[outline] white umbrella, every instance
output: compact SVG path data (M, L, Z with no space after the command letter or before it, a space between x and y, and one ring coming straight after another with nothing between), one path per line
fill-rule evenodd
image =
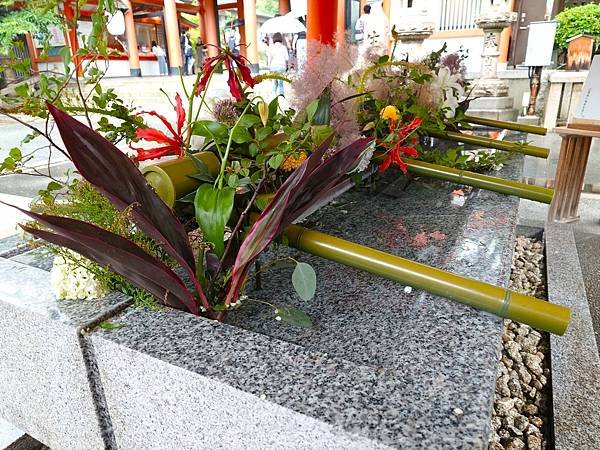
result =
M285 33L295 33L306 32L306 28L301 22L294 18L287 16L277 16L267 20L260 28L259 32L262 34Z

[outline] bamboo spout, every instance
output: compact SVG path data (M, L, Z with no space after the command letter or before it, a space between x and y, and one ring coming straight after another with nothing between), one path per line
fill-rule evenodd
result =
M539 135L547 135L547 129L543 127L532 125L511 122L472 116L468 115L464 115L464 121L471 123L496 128L522 132Z
M518 153L543 158L547 158L549 154L549 149L528 144L520 145L516 143L497 140L485 137L468 135L463 133L447 131L443 131L430 129L425 129L424 133L429 136L452 141L472 145L478 145L483 147Z
M453 182L501 193L544 203L550 204L553 197L554 191L551 189L530 185L524 183L457 169L447 167L410 159L404 159L410 172L415 174Z
M502 317L523 323L538 329L561 335L565 332L570 320L570 309L486 283L464 277L364 246L296 225L291 225L283 231L291 246L311 254L352 267L438 295Z

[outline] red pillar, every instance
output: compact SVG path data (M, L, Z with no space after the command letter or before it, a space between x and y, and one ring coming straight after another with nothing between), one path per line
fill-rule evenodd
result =
M82 75L82 69L79 65L79 59L76 55L77 50L79 49L78 45L77 32L77 21L75 17L75 12L69 0L63 3L64 9L65 19L67 19L68 29L67 35L68 41L68 45L70 49L73 63L77 71L78 75Z
M245 25L241 25L237 28L240 34L240 53L245 57L247 57L246 33L245 29ZM244 2L243 0L237 0L237 11L238 19L240 23L245 23Z
M337 32L336 36L339 44L343 44L345 41L346 24L345 23L345 6L346 0L337 0Z
M215 0L202 0L203 8L204 10L203 21L206 37L205 43L208 44L208 56L211 57L218 55L218 44L217 17L217 8Z
M284 15L290 12L291 10L290 4L290 0L279 0L279 13L280 15Z
M309 43L317 41L327 45L336 45L335 36L337 29L337 0L308 0L307 17L307 39Z

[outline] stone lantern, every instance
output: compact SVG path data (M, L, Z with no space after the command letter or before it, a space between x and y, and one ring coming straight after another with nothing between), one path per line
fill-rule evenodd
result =
M484 40L481 58L481 72L478 80L474 81L474 87L469 97L476 98L470 102L469 114L499 120L514 120L516 113L514 107L514 100L508 96L509 88L507 82L498 78L497 69L499 53L500 36L502 31L517 19L517 13L511 11L503 1L495 1L493 5L485 9L475 21L476 25L484 31Z
M484 31L484 37L483 50L481 56L481 70L479 79L473 91L473 96L481 96L504 97L508 95L508 86L506 82L498 78L497 72L500 38L501 32L517 19L517 13L508 11L504 2L494 2L493 6L485 10L479 17L475 19L475 24Z
M407 55L409 61L417 61L421 59L425 56L425 51L423 48L423 43L434 31L435 27L425 2L421 1L415 1L413 7L402 12L402 22L394 25L394 35L398 38L400 45L396 52L397 59L404 59Z

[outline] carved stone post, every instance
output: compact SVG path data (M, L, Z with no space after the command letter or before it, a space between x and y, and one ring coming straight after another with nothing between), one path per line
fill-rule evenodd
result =
M435 30L434 24L430 17L426 2L420 1L415 1L412 10L417 12L407 12L402 14L402 19L399 23L395 23L395 35L401 44L397 50L396 55L397 59L405 59L408 57L408 61L417 61L426 55L423 47L423 43Z
M483 96L504 97L508 95L508 86L506 82L498 78L497 70L499 51L500 36L503 29L508 27L512 22L516 20L516 13L507 11L501 11L492 9L484 13L475 20L476 25L484 31L484 42L483 46L480 77L473 91L473 96Z

